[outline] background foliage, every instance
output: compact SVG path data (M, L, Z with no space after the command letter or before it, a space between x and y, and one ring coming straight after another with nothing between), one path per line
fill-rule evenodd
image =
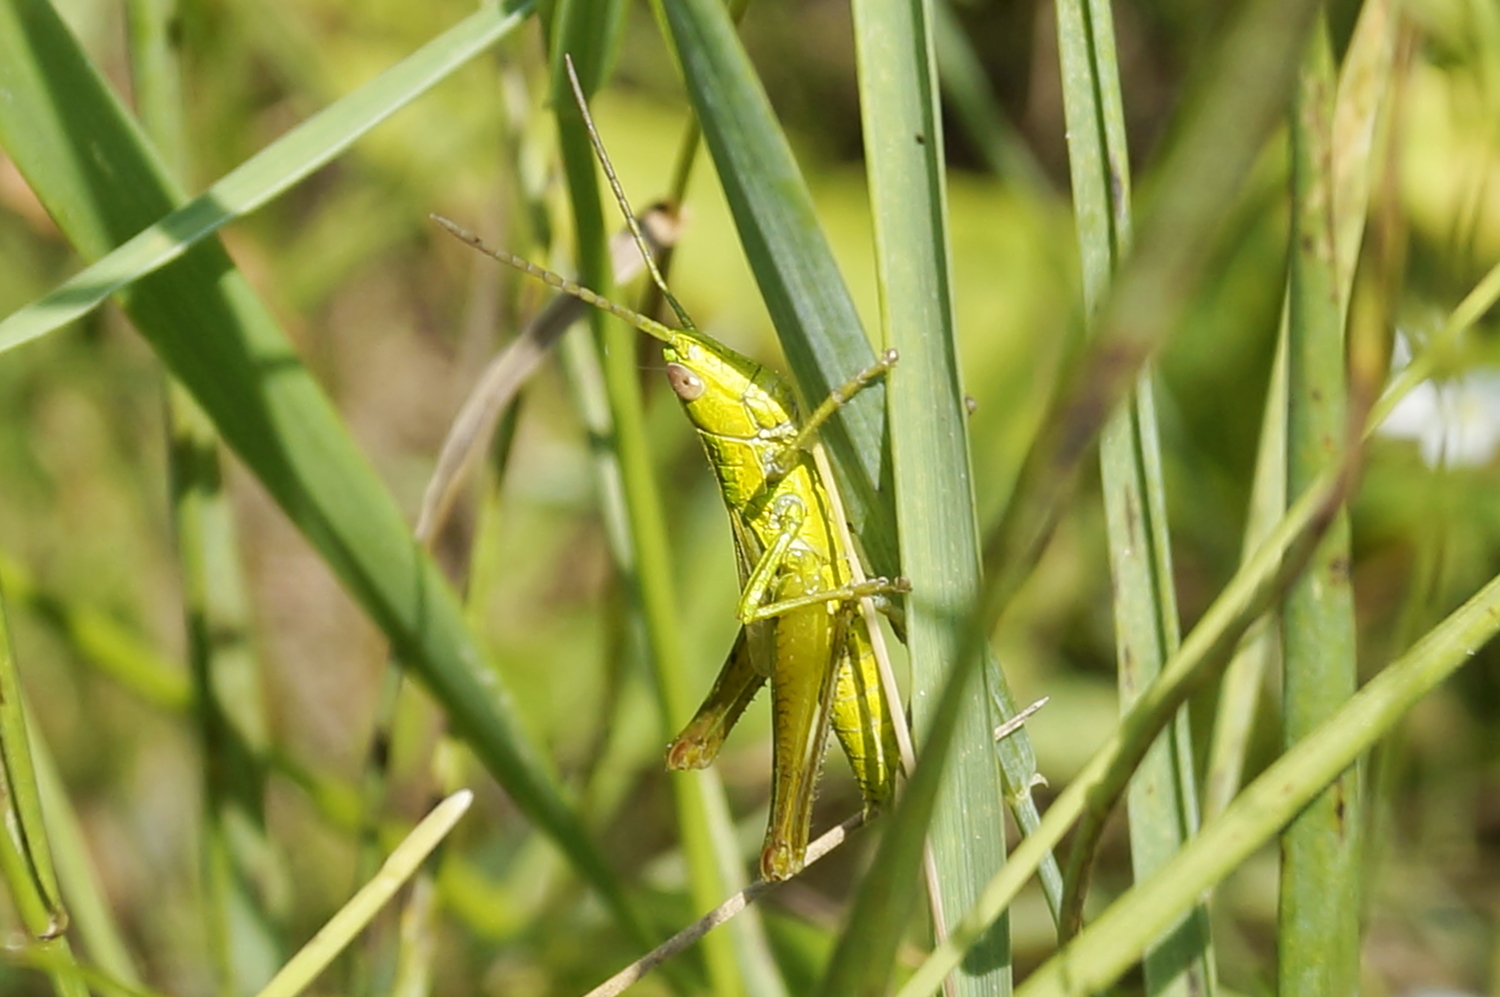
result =
M114 306L0 358L0 581L35 735L49 747L138 976L162 993L215 993L223 983L205 915L204 716L189 691L185 603L172 524L164 376L156 354ZM446 428L485 361L545 296L451 240L426 220L431 210L462 221L497 243L567 270L569 219L547 96L544 44L534 18L293 189L221 233L233 261L278 320L397 504L412 519ZM688 921L691 907L650 679L612 562L577 381L552 362L528 385L505 456L437 544L441 565L467 580L470 621L512 696L522 730L558 775L649 923L661 928ZM999 517L1082 323L1053 14L1046 4L960 5L952 13L983 78L964 77L946 49L951 272L981 532ZM243 993L303 942L361 882L359 799L385 675L385 641L255 479L231 457L224 464L246 587L254 696L264 696L264 828L230 827L264 924L233 933ZM1373 757L1364 870L1364 993L1397 995L1425 985L1492 993L1500 984L1500 723L1500 661L1483 647L1454 678L1420 703ZM1265 150L1178 333L1160 357L1157 400L1178 602L1190 626L1238 566L1288 260L1287 153L1280 137ZM1375 674L1500 570L1495 326L1488 316L1439 357L1439 375L1369 448L1352 508L1352 562L1361 675ZM380 811L388 840L425 810L438 785L472 784L480 799L445 853L431 938L436 993L578 994L641 950L510 801L461 750L433 748L441 729L429 700L409 688L395 717L389 798ZM1500 255L1500 20L1483 0L1411 0L1393 78L1396 164L1389 200L1408 226L1404 283L1392 315L1407 344L1425 344ZM184 187L196 191L472 12L464 3L335 5L318 0L183 5L179 21ZM1017 700L1052 699L1027 728L1050 786L1065 787L1117 717L1109 564L1097 475L1088 471L1041 562L992 637ZM849 11L840 3L751 3L741 32L807 177L818 215L868 330L878 329L879 300L861 149ZM705 690L733 636L734 567L721 504L691 434L643 349L644 415L668 523L687 688ZM1130 154L1145 199L1175 111L1206 73L1220 5L1144 0L1115 9ZM646 10L628 10L615 69L593 107L626 189L639 205L666 191L689 110L671 58ZM739 349L783 366L712 167L694 172L671 284L701 327ZM805 992L820 971L874 835L866 835L781 890L763 906L766 932L791 993ZM1268 992L1275 982L1276 849L1268 845L1222 883L1211 906L1219 977L1234 991ZM0 315L9 314L75 274L81 263L9 159L0 158ZM756 851L768 788L768 717L754 707L718 762L745 857ZM90 1L66 6L68 25L127 105L140 96L129 66L125 8ZM394 971L395 918L318 986L327 993L384 985ZM1018 978L1054 951L1056 934L1039 890L1027 890L1010 917ZM1131 883L1127 834L1118 813L1102 839L1089 911L1098 911ZM815 821L827 827L859 806L843 760L831 756ZM1247 779L1280 752L1278 698L1269 689L1258 706ZM50 992L19 946L0 968L0 991L21 995ZM1211 688L1191 702L1193 730L1205 754L1217 702ZM988 128L959 97L965 82L994 88ZM1344 50L1359 6L1329 7L1335 52ZM898 963L912 965L926 937L915 927ZM706 970L696 954L683 969L689 990Z

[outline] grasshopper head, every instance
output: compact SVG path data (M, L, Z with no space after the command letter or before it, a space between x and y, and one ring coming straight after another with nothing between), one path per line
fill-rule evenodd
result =
M795 406L788 384L772 371L724 346L685 337L679 337L664 350L669 383L699 432L716 437L754 442L796 435Z

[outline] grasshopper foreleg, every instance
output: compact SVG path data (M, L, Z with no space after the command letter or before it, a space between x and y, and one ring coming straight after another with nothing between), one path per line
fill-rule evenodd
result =
M795 455L810 446L822 426L838 409L875 380L889 372L898 361L898 352L893 349L884 350L874 363L854 375L843 384L833 390L802 422L797 434L779 461L786 465L777 469L785 474L795 462Z

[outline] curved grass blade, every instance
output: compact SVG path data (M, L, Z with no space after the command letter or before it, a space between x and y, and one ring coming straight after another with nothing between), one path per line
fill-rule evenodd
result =
M70 933L88 955L89 962L118 989L142 987L140 975L88 844L83 824L73 806L46 742L33 734L32 747L40 797L60 883L70 919Z
M68 931L69 917L61 895L41 805L42 793L33 759L25 705L14 660L3 597L0 593L0 882L5 883L24 937L24 947L43 964L59 997L87 997L88 992L71 948Z

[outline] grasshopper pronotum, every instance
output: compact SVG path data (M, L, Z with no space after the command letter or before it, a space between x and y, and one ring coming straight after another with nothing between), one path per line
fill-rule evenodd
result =
M491 247L448 220L433 216L454 235L495 259L624 320L663 344L668 380L703 443L729 513L743 589L736 613L743 626L707 699L667 751L667 767L678 771L711 764L731 727L768 678L772 685L774 746L771 810L759 869L766 880L787 879L801 870L807 845L814 789L829 728L833 728L858 780L867 812L891 796L897 763L892 716L883 696L868 635L855 607L862 598L907 590L903 579L853 582L846 533L834 520L828 489L809 450L820 424L861 387L890 370L897 358L891 350L834 392L806 419L800 418L789 384L781 376L698 331L672 294L655 263L599 137L569 61L569 76L593 146L650 274L684 327L675 330L521 258Z

